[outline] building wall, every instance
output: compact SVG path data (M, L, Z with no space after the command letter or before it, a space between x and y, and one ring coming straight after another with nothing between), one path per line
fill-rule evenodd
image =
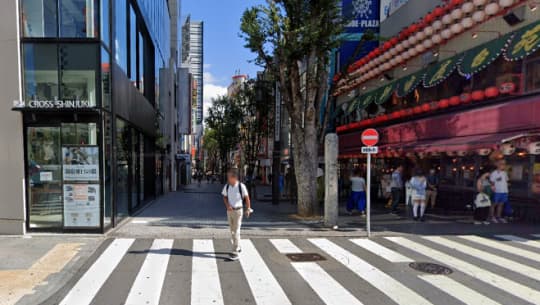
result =
M13 101L20 100L19 85L18 47L17 20L17 0L7 0L2 3L2 10L0 10L0 65L1 69L0 78L0 179L0 193L2 197L0 201L0 234L23 234L25 217L24 206L24 161L22 115L18 112L12 111Z
M413 1L409 1L399 8L389 17L380 24L380 37L389 38L394 36L404 28L423 17L429 12L439 5L443 4L446 1L438 0L420 1L417 0Z

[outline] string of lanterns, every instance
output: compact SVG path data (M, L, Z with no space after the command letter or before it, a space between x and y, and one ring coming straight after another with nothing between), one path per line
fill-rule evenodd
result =
M347 92L393 68L425 52L434 47L444 43L460 33L486 21L490 18L526 0L449 0L446 5L437 7L420 20L401 31L397 36L392 38L357 61L348 68L348 72L354 79L347 84L348 79L341 79L339 74L333 79L337 82L338 88L333 95L337 96Z

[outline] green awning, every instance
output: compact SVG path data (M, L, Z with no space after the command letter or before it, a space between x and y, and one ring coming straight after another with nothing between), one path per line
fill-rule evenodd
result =
M469 75L475 74L482 70L495 60L501 53L504 49L509 37L510 36L504 36L481 45L465 52L465 54L461 62L458 66L458 70L460 74L464 76Z
M425 72L424 70L421 70L417 72L400 79L396 82L396 95L399 97L403 97L407 95L415 89L420 83L422 79L422 77Z
M346 111L346 114L349 114L356 110L358 103L360 102L361 96L357 96L352 100L351 100L349 105Z
M505 53L505 59L513 61L522 59L532 53L536 51L540 46L540 21L537 21L517 31L513 37L510 41Z
M425 74L423 83L425 88L433 87L439 84L445 80L455 69L458 63L462 56L462 54L449 58L441 61L433 66L428 68L426 74Z
M392 82L378 89L377 92L375 99L375 103L378 104L382 104L388 100L388 98L390 98L394 92L396 87L396 82Z
M375 99L376 90L375 90L361 96L360 100L356 108L363 109L370 105Z

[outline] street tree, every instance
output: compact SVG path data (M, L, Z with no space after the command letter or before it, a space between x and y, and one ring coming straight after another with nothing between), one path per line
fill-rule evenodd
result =
M207 155L206 171L210 171L214 173L218 172L219 168L219 144L217 138L216 130L210 128L206 128L204 132L203 139L203 148Z
M319 113L328 88L328 68L331 51L339 45L343 25L340 15L339 0L268 0L266 4L249 8L244 13L241 20L241 35L245 40L245 46L256 54L255 62L263 66L273 73L279 82L283 103L287 109L291 119L291 131L298 197L298 214L303 217L314 214L316 202L316 177L318 165L318 131L321 125Z
M251 79L244 83L233 99L242 112L242 116L240 122L240 142L243 159L247 168L246 176L253 178L258 157L265 138L267 139L269 134L269 127L268 120L269 112L272 107L262 96L263 88L259 88L266 85L266 82L259 82L253 79ZM254 180L250 179L249 187L251 192L254 186Z
M239 106L227 97L222 96L212 100L213 104L209 110L205 121L207 128L211 129L215 131L213 138L217 143L217 147L219 154L220 163L222 164L222 175L224 176L226 170L229 165L228 158L231 151L236 148L240 140L239 126L242 116L242 112Z

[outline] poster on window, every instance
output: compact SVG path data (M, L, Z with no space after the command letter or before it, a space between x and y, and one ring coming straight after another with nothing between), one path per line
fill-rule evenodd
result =
M533 176L532 187L531 192L536 195L539 195L540 193L540 163L535 163L533 169Z
M64 200L64 227L100 227L100 190L99 184L64 184L63 194Z
M62 148L63 170L63 181L99 181L99 148L96 146L70 146Z

